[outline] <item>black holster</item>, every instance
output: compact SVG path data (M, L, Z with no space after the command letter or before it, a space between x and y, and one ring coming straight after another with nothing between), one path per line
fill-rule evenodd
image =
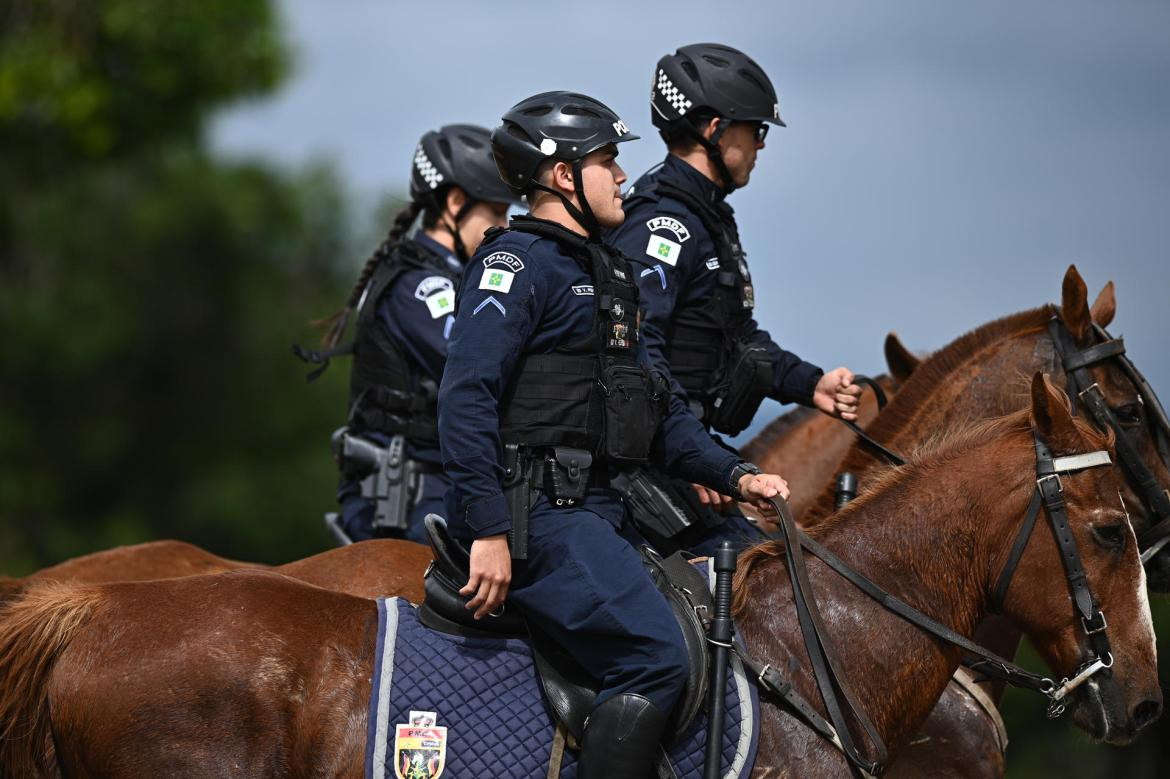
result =
M549 502L556 507L572 507L584 499L589 483L590 471L593 459L590 453L582 449L557 446L546 449L542 464L542 474L541 485Z
M405 530L408 526L409 511L416 496L418 483L416 463L405 457L405 436L395 435L385 447L350 433L347 428L341 428L333 434L333 450L335 459L343 475L347 478L359 480L360 495L374 504L373 528Z
M676 499L669 487L644 469L639 468L619 475L613 481L613 487L623 493L631 515L640 528L662 538L670 538L682 532L692 525L692 520L682 502Z
M529 529L529 516L531 504L531 462L527 448L520 444L507 444L504 448L504 458L505 476L503 484L503 491L511 518L511 528L507 534L512 558L516 560L527 560Z

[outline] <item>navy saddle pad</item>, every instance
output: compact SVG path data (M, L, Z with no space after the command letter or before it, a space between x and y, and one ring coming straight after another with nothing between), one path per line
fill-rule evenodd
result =
M527 641L492 637L462 637L430 630L419 622L415 607L401 598L378 599L379 624L364 773L369 778L435 779L440 775L455 778L498 777L544 779L547 775L554 738L554 723L542 694ZM757 691L737 658L733 656L728 677L722 770L724 779L745 779L752 771L757 747L759 704ZM704 766L707 719L705 710L666 750L676 776L701 778ZM576 753L565 749L559 777L570 779L576 777Z

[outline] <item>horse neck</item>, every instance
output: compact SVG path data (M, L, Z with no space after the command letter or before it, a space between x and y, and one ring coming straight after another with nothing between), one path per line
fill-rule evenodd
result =
M1007 414L1020 408L1027 396L1026 378L1038 371L1054 372L1054 348L1046 330L1029 327L1018 332L1007 334L973 353L946 371L936 371L927 363L913 374L868 431L880 442L897 453L906 454L938 434L977 421ZM856 440L836 472L848 471L857 476L862 490L866 489L867 479L885 466L885 462ZM808 526L819 524L833 513L835 505L835 479L830 477L802 520ZM915 380L926 383L915 386Z
M819 540L868 578L938 621L970 638L986 612L991 577L1026 510L1032 467L1020 445L1014 455L986 444L964 456L962 472L942 461L930 466L911 466L890 477L891 482L850 507L815 532ZM880 607L823 565L809 557L809 574L830 637L839 654L843 673L884 740L893 748L907 739L930 712L958 664L959 650L941 644ZM782 558L772 558L750 570L744 580L748 595L740 617L741 632L752 654L783 668L785 658L794 658L801 670L795 681L806 697L819 702L795 616ZM993 490L965 488L967 483L998 486Z

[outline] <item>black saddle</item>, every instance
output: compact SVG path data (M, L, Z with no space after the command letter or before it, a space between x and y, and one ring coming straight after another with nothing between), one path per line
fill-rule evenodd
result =
M477 621L466 607L468 599L457 592L469 581L469 552L448 533L445 520L431 513L424 521L434 558L424 577L425 599L419 610L420 621L429 628L462 636L530 637L537 673L554 717L578 743L598 692L598 683L568 652L532 624L526 622L518 609L507 600L494 614ZM679 553L664 559L645 546L641 552L647 571L672 608L684 638L689 661L686 691L672 713L665 732L670 738L686 729L705 703L710 664L706 643L706 625L713 612L713 600L707 579Z

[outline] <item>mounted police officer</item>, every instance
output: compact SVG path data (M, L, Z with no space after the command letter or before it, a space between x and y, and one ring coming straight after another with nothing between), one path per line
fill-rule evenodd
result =
M471 577L463 592L479 619L510 598L533 626L557 642L599 681L601 690L583 736L579 777L644 777L649 771L666 716L685 687L686 657L681 633L670 609L644 570L620 495L608 486L614 473L651 459L686 479L757 501L787 492L781 478L754 474L738 456L716 445L660 376L649 369L638 335L638 294L627 259L599 241L600 230L622 222L620 187L626 178L616 160L619 144L636 138L614 112L593 98L566 92L548 92L524 100L507 112L491 139L500 174L516 194L527 196L531 214L513 219L508 230L491 231L466 270L439 398L439 435L444 464L453 486L447 500L451 531L471 544Z
M499 177L491 153L489 131L484 128L460 123L423 134L413 155L409 205L397 215L387 238L366 263L345 308L330 320L332 327L325 339L326 357L353 351L347 427L334 434L334 451L344 478L339 492L342 532L352 540L398 536L425 543L422 519L427 513L440 512L449 483L441 470L435 408L462 269L488 228L505 225L508 206L516 201ZM358 312L353 345L335 348L354 309ZM421 214L422 227L409 239L406 234Z
M860 391L846 367L827 372L779 346L753 319L756 295L732 210L724 200L733 191L747 184L770 125L782 126L775 90L764 71L748 56L728 46L695 43L659 60L652 83L651 118L669 148L665 161L632 185L624 203L626 219L607 239L634 261L645 313L642 325L643 340L654 366L669 373L708 428L734 437L749 425L764 397L813 406L827 414L854 420ZM685 485L662 485L689 502L704 521L692 526L651 527L651 539L668 550L673 545L709 553L717 540L742 536L759 538L756 530L732 509L722 519L695 503L718 505L728 499L695 484L697 495Z

